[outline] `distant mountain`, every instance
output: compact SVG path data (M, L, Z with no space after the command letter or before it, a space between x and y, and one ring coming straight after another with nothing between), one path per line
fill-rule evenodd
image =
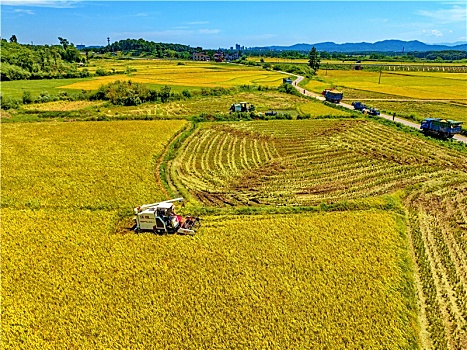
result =
M448 43L442 42L444 43L439 43L439 45L445 45L450 47L454 46L465 45L467 44L467 41L458 41L453 43Z
M334 52L416 52L436 51L449 50L467 50L467 44L464 43L459 45L442 45L438 44L432 45L417 41L385 40L372 43L363 42L359 43L351 43L337 44L333 42L325 42L313 44L307 44L303 43L290 46L280 46L258 47L252 49L258 49L284 51L310 51L313 46L319 51Z

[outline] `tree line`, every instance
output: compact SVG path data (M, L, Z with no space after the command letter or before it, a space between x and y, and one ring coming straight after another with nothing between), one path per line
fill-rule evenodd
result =
M156 43L152 41L148 41L140 38L141 39L129 39L121 40L97 49L85 49L88 50L92 50L101 54L121 52L123 54L137 57L144 56L150 56L156 58L172 58L187 59L191 58L193 53L202 51L201 47L194 48L186 45L169 43Z
M409 52L403 54L394 52L361 52L349 53L318 51L320 59L329 60L349 61L362 60L387 61L402 62L400 61L415 62L431 61L440 62L450 62L467 59L467 51L451 50L447 50L443 51ZM309 52L303 51L276 51L254 50L242 51L242 56L249 57L282 58L283 59L309 59Z
M84 77L90 75L85 71L78 71L78 64L85 61L85 57L78 51L74 45L64 38L58 37L60 45L30 45L18 44L16 36L13 35L8 42L5 38L0 40L0 47L2 58L2 64L0 68L1 81L28 79L67 78Z

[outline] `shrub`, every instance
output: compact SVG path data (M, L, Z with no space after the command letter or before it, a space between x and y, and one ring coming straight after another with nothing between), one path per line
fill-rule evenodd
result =
M10 109L14 109L18 108L20 104L20 100L15 99L15 98L8 97L4 97L0 95L0 99L1 109L6 110Z
M133 106L149 101L154 101L157 97L157 92L147 89L145 85L138 83L133 83L131 80L127 81L119 81L119 80L105 85L101 85L98 90L89 97L90 100L107 100L116 105ZM169 91L169 97L170 95L170 89Z
M30 91L24 91L23 94L22 100L23 104L28 104L33 102L34 101L32 97L32 95Z
M104 76L108 75L106 71L104 69L100 68L98 68L95 73L96 75L100 76Z
M278 90L285 93L298 96L302 96L302 94L295 88L290 84L286 83L283 83L283 84L279 86Z
M0 66L0 77L1 81L19 80L24 79L28 79L31 77L31 73L28 71L18 66L14 65L12 65L6 62L2 62Z
M43 103L48 102L52 100L50 95L48 91L42 91L39 96L38 102L39 102Z

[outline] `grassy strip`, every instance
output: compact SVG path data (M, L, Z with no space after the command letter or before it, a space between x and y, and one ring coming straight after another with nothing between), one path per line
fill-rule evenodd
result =
M414 249L416 262L418 266L422 290L425 297L426 309L426 315L428 322L428 329L430 333L430 337L433 343L435 349L448 349L446 333L440 313L440 308L436 291L436 286L433 277L433 273L423 240L419 224L419 219L417 213L411 212L409 215L409 221L411 222L412 242Z
M418 320L418 307L414 276L414 261L408 250L410 243L408 229L409 231L408 218L406 211L403 215L398 215L395 217L396 221L396 228L404 245L401 247L399 265L401 277L399 287L399 291L406 304L407 309L410 313L408 318L405 312L400 311L400 318L407 329L412 329L413 333L407 335L407 341L410 349L420 349L420 328ZM398 209L403 208L402 197L396 194L397 199L399 204Z
M398 196L399 195L385 195L383 196L366 198L354 200L346 200L330 204L324 203L314 206L278 206L260 205L244 206L222 207L206 207L196 206L190 209L198 215L209 215L213 216L220 215L260 215L283 214L292 214L310 212L324 212L347 211L361 211L374 209L383 210L391 210L399 214L404 215L405 211Z
M196 123L190 122L190 124L175 137L172 142L170 142L164 157L159 167L159 173L161 182L165 189L171 196L175 195L175 192L180 189L175 189L170 185L168 175L168 166L169 162L175 158L179 149L183 143L187 138L195 129L197 125Z

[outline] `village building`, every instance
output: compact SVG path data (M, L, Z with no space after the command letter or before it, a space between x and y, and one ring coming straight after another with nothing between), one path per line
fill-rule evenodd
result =
M194 53L193 54L193 60L196 61L210 61L210 57L203 52L196 52Z

